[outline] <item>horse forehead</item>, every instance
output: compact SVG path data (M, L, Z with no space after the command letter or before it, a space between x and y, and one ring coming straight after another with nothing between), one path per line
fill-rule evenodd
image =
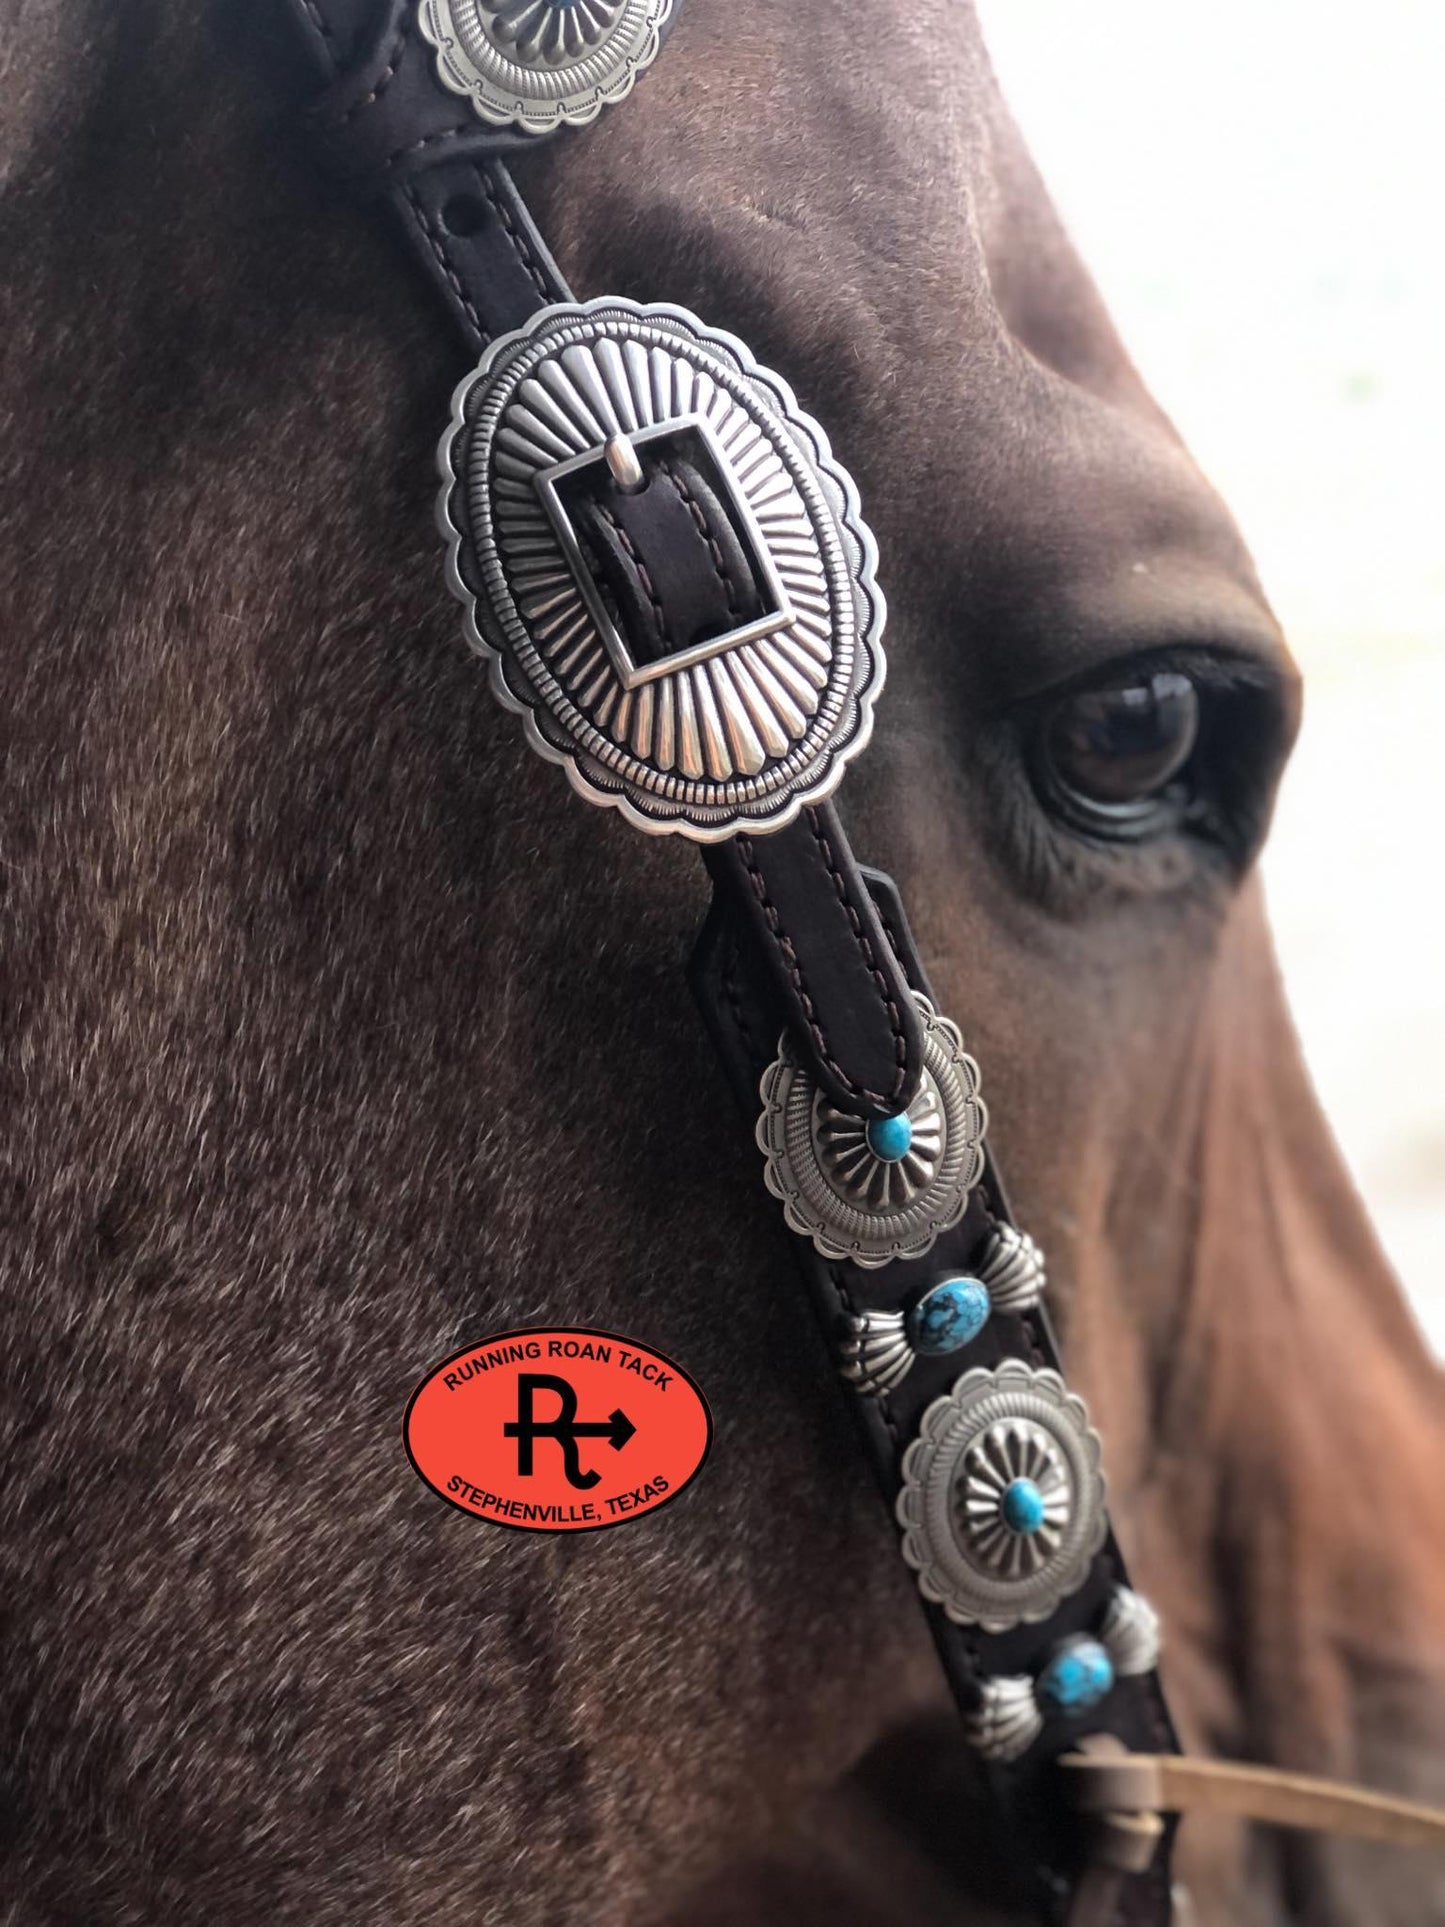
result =
M670 292L732 280L714 291L724 307L765 294L780 309L813 304L826 288L829 308L886 310L900 278L910 284L934 270L976 284L983 279L973 232L959 212L988 188L989 118L997 105L971 6L909 9L896 0L826 4L824 0L681 0L679 20L661 57L623 109L605 116L575 144L515 158L550 239L594 293L615 290L619 274Z
M855 474L894 571L922 558L993 598L1039 602L1041 618L1117 596L1121 570L1131 596L1223 593L1263 606L1237 532L1142 385L1000 99L972 5L822 0L687 0L668 48L631 101L565 155L523 162L524 181L578 291L678 300L746 339L761 359L786 375ZM1166 552L1180 566L1172 587L1153 566Z

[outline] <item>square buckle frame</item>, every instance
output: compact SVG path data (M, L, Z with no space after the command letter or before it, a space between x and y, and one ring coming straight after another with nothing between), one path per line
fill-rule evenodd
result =
M703 416L693 413L628 432L627 439L635 449L672 436L695 435L702 444L721 489L733 528L744 540L751 566L771 606L760 618L650 662L637 664L607 609L557 484L583 468L605 463L605 450L601 445L537 472L533 483L618 678L628 691L788 627L797 616L754 514L742 494L731 465L713 429Z

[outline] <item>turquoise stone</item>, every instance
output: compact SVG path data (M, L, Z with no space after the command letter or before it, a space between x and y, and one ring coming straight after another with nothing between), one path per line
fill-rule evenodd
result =
M1026 1536L1036 1533L1044 1523L1045 1513L1044 1501L1039 1488L1033 1480L1019 1476L1011 1481L1002 1495L1001 1510L1005 1524L1015 1533Z
M866 1128L867 1143L874 1156L885 1162L897 1162L907 1154L912 1144L913 1130L911 1120L905 1111L890 1117L870 1121Z
M1049 1710L1060 1713L1088 1712L1100 1704L1114 1686L1114 1669L1107 1652L1098 1641L1083 1636L1062 1643L1039 1676L1036 1688L1038 1699Z
M913 1308L908 1317L908 1334L914 1350L923 1355L947 1354L970 1342L982 1329L990 1315L990 1299L986 1286L977 1278L961 1276L945 1280L931 1289Z

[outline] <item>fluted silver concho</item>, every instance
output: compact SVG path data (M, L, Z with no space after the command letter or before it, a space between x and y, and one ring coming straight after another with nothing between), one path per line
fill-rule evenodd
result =
M418 17L423 34L436 51L437 69L444 86L470 100L478 117L492 124L544 135L561 125L582 125L630 91L638 75L656 59L662 30L675 0L420 0Z
M983 1173L987 1110L979 1094L979 1068L965 1050L959 1028L918 995L925 1036L923 1077L908 1114L913 1128L912 1144L902 1158L885 1161L870 1149L864 1123L834 1109L800 1062L787 1034L761 1084L762 1112L756 1130L769 1188L782 1203L790 1226L811 1239L823 1256L873 1268L897 1259L918 1257L962 1217L970 1193Z
M837 787L845 763L867 743L884 668L880 639L885 610L873 576L876 552L848 476L833 462L824 432L799 410L785 382L757 366L745 345L679 308L608 299L546 309L527 328L499 339L455 395L452 427L442 445L442 525L450 546L449 581L468 611L470 638L492 665L492 686L503 705L524 715L532 746L564 767L587 800L615 807L642 829L707 841L780 827ZM699 439L770 592L763 616L736 631L645 666L631 663L562 506L558 478L594 459L619 434L640 447L675 433Z
M905 1559L914 1568L921 1593L954 1620L993 1632L1044 1620L1083 1583L1107 1532L1100 1444L1081 1398L1069 1392L1058 1374L1009 1359L994 1369L979 1368L962 1375L949 1393L928 1407L902 1461L902 1488L896 1503ZM1026 1495L1031 1515L1010 1525L1006 1496L1011 1488Z

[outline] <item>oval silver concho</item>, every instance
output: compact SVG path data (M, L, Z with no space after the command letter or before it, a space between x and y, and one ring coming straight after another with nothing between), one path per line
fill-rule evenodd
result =
M561 126L591 122L604 107L622 99L657 55L661 33L672 10L673 0L420 0L419 17L422 32L435 50L438 73L445 87L469 99L478 117L492 124L543 135Z
M911 1147L901 1159L883 1160L871 1151L863 1122L835 1110L800 1063L787 1034L780 1040L779 1055L761 1082L763 1110L756 1129L768 1187L783 1204L789 1225L811 1239L822 1255L868 1268L926 1253L940 1234L958 1222L983 1171L987 1112L979 1093L979 1067L967 1054L958 1028L918 995L925 1036L924 1070L918 1093L907 1111L913 1127Z
M527 328L499 339L455 395L452 427L442 446L442 526L450 544L450 585L467 606L471 641L491 661L493 689L505 706L524 714L533 747L566 767L575 787L590 801L617 807L639 828L707 841L779 828L836 788L846 762L866 745L885 668L880 643L885 609L873 575L876 552L848 477L832 460L825 434L797 406L785 382L758 367L744 345L679 308L606 299L547 309ZM620 435L637 447L686 435L701 448L767 591L763 616L723 636L644 664L633 663L588 565L564 502L566 481Z
M979 1368L960 1377L950 1393L929 1405L902 1462L902 1488L896 1503L906 1561L914 1568L921 1593L955 1621L994 1633L1046 1619L1085 1580L1107 1532L1100 1442L1081 1399L1069 1392L1058 1374L1009 1359L993 1370ZM1004 1493L1028 1485L1037 1510L1027 1528L1013 1532L1003 1522Z

